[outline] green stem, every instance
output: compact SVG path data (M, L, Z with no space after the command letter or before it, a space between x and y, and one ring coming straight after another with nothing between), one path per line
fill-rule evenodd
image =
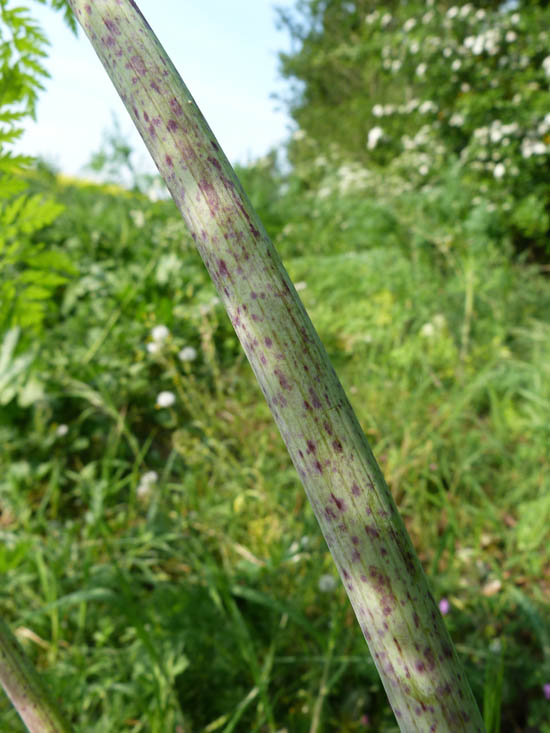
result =
M28 729L32 733L69 733L70 728L50 698L40 678L27 658L7 625L0 618L0 683Z
M68 0L126 106L184 218L250 362L304 486L352 604L401 729L410 733L414 731L483 731L483 724L467 681L420 564L388 488L348 400L314 328L276 252L219 145L188 90L133 0Z

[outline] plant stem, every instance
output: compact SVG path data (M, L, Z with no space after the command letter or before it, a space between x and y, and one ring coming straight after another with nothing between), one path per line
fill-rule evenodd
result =
M55 705L51 700L40 678L7 625L0 618L0 683L28 729L32 733L69 733L70 729Z
M388 488L348 400L312 324L274 248L217 141L179 75L133 0L68 0L126 106L184 218L245 351L307 493L376 664L400 728L408 733L415 731L483 731L483 724L467 681L420 564Z

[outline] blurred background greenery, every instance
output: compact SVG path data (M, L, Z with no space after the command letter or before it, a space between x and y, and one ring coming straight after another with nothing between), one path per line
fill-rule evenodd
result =
M1 610L79 731L226 731L395 731L395 720L298 479L212 285L172 202L158 195L159 182L138 170L116 124L90 164L106 183L67 179L43 162L14 155L10 149L39 93L47 44L29 9L0 0L0 554ZM347 390L408 527L465 666L489 732L550 732L550 507L549 462L550 430L550 8L548 2L368 2L364 0L299 0L278 19L292 37L294 52L281 55L281 73L289 82L288 106L297 127L284 148L239 168L238 175L281 254ZM15 712L1 700L0 730L23 731ZM63 0L49 2L72 22Z

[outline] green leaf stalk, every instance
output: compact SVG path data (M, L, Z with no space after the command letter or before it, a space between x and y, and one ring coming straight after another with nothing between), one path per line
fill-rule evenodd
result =
M7 625L0 618L0 683L25 724L30 733L69 733L70 728L50 698L40 678L27 658Z
M467 681L420 564L388 488L348 400L312 324L276 252L217 141L188 90L133 0L68 0L126 106L186 222L198 250L212 278L275 419L311 503L378 670L400 728L405 732L483 731L483 724Z

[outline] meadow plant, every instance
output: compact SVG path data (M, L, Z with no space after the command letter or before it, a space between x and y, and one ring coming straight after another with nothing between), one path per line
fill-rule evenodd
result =
M483 726L477 707L424 574L389 491L351 407L295 289L233 171L187 89L134 2L130 0L71 0L70 4L115 85L184 218L245 351L307 493L363 631L401 730L411 731L482 731ZM156 400L159 407L171 406L175 398L171 393L161 393Z

